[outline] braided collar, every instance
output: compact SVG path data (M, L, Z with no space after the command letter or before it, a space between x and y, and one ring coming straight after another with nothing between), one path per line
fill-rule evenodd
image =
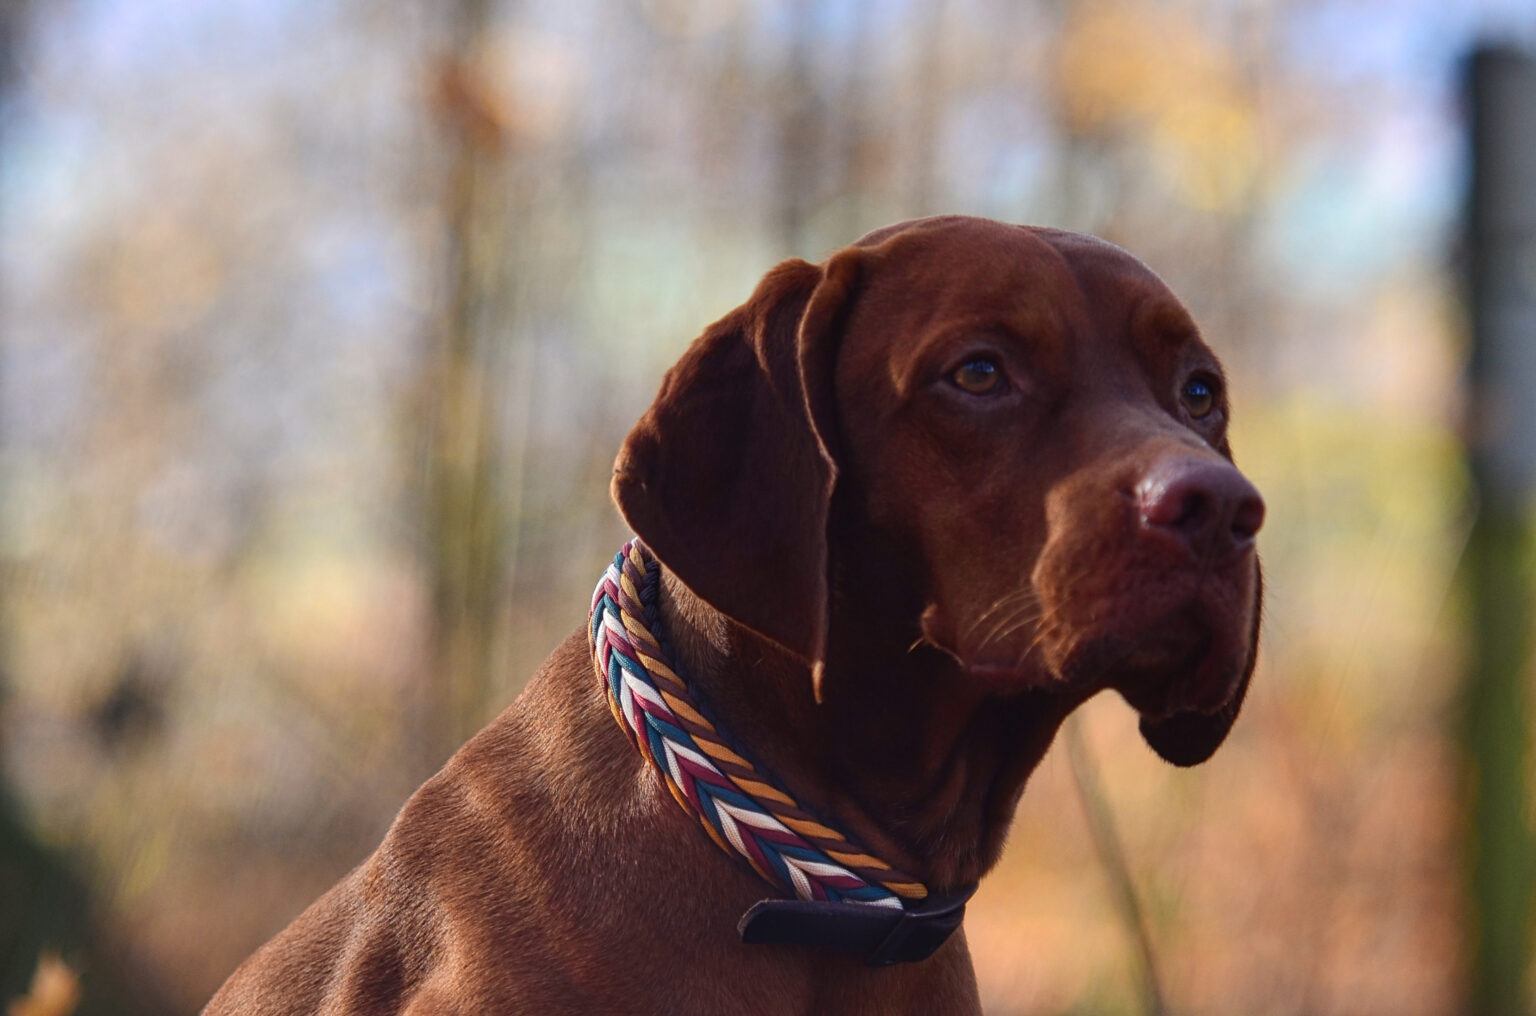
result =
M744 915L739 926L743 941L860 949L875 966L914 960L929 956L959 924L974 885L956 893L932 894L919 880L892 867L802 807L789 792L726 740L669 661L657 614L659 565L638 540L631 541L617 554L594 591L588 641L612 714L643 757L658 770L676 803L696 819L718 848L742 860L789 900L762 900Z

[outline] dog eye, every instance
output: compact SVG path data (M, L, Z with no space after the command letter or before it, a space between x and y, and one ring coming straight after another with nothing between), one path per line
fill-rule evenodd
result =
M1179 397L1185 409L1193 419L1201 419L1209 415L1215 407L1217 399L1217 387L1215 383L1201 377L1194 377L1185 382Z
M996 363L989 359L978 357L968 361L955 370L951 375L951 382L963 390L973 394L985 394L997 389L1002 380L1002 372Z

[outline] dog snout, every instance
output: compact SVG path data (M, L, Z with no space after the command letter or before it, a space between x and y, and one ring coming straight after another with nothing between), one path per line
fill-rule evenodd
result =
M1144 475L1135 489L1143 527L1171 535L1201 558L1220 557L1250 548L1265 516L1265 504L1259 492L1247 478L1228 462L1190 456L1166 456L1155 463Z

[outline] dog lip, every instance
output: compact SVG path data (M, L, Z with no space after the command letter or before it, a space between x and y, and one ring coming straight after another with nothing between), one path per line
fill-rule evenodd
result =
M1177 673L1197 670L1210 651L1214 637L1208 627L1196 625L1182 630L1177 627L1150 635L1134 644L1118 663L1116 668L1141 673Z
M1139 713L1155 717L1164 713L1217 711L1224 703L1229 689L1218 673L1226 669L1228 642L1224 626L1196 596L1171 610L1145 614L1131 624L1111 624L1098 627L1093 634L1081 633L1059 666L1064 683L1117 690Z
M1045 667L1028 665L979 662L965 662L964 669L971 677L997 689L1011 691L1040 690L1065 686L1066 682L1061 677Z
M1021 676L1021 669L1010 665L983 663L970 663L965 666L972 675L983 679L996 681L1000 679L1013 678Z

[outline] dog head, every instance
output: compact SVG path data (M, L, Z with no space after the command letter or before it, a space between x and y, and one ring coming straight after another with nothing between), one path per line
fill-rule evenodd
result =
M1145 265L1115 246L1086 236L945 216L881 229L817 266L791 260L770 271L748 302L709 328L676 365L620 453L612 492L627 521L664 564L707 603L806 660L818 680L840 612L829 572L835 560L858 560L833 542L869 540L900 562L901 596L885 597L910 608L887 637L926 644L947 660L951 677L1000 696L1052 688L1079 696L1114 687L1142 714L1141 732L1162 757L1182 766L1203 761L1220 745L1236 716L1255 661L1261 578L1253 539L1265 512L1260 496L1231 462L1225 375L1183 306Z

